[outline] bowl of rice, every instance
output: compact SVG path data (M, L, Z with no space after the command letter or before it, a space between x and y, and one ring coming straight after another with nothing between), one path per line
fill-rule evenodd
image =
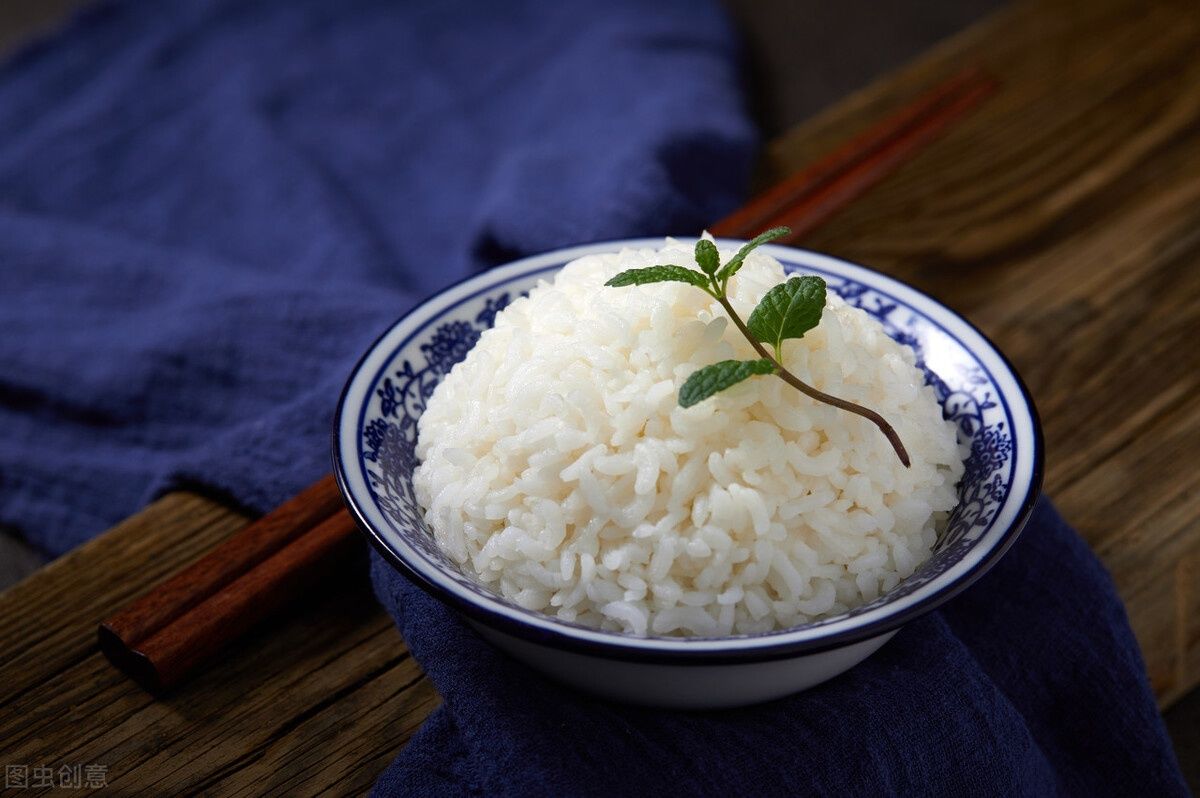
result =
M679 708L725 708L777 698L828 680L871 655L906 623L952 598L989 569L1015 540L1033 508L1042 478L1042 436L1033 400L1010 364L976 327L933 299L879 272L824 255L772 244L755 249L729 284L729 301L744 317L767 291L794 275L818 275L828 288L820 324L782 347L783 363L817 389L873 408L890 421L912 460L906 468L880 431L867 420L808 398L772 376L756 376L691 407L681 407L676 396L687 377L713 361L753 357L753 351L710 295L678 282L614 289L604 283L622 270L691 261L695 241L644 239L601 243L551 252L490 270L435 295L399 320L376 341L355 367L338 404L334 434L335 474L351 512L376 549L406 577L460 613L487 641L561 682L619 701ZM716 240L723 260L745 242Z

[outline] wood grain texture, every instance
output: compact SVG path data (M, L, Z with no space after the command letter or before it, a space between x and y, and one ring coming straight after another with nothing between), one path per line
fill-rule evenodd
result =
M152 583L191 561L244 526L248 519L204 498L175 493L54 563L0 597L0 763L52 764L91 763L107 764L109 785L120 794L195 794L250 795L315 793L322 787L341 794L362 794L440 700L411 658L393 625L374 600L362 569L351 579L325 587L288 619L250 635L227 651L224 661L162 699L156 699L110 665L95 645L94 624Z
M797 242L865 193L994 93L999 88L994 78L978 69L968 69L933 87L896 112L876 123L829 153L758 194L748 203L708 228L714 236L751 239L771 227L788 226L789 234L775 239L775 243L790 244Z
M938 297L980 326L1010 356L1037 398L1048 438L1047 490L1110 568L1144 651L1153 684L1164 706L1200 681L1200 473L1192 461L1200 445L1200 146L1200 19L1195 1L1161 2L1043 0L1016 4L801 126L769 149L760 177L763 186L801 168L965 67L978 65L999 77L1003 88L960 125L805 240L805 245L880 268ZM91 633L97 622L246 523L247 519L196 496L172 495L0 596L0 761L107 763L113 788L167 793L276 794L356 793L365 790L439 700L362 582L331 587L299 614L236 645L220 663L164 701L156 701L102 660Z

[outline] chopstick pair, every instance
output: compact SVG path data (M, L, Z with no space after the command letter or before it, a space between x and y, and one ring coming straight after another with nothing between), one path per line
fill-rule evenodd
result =
M152 692L168 690L218 653L222 648L283 607L300 598L311 584L333 573L354 554L354 522L344 508L333 477L328 475L235 535L100 625L98 633L100 648L114 664Z
M327 475L99 625L99 645L111 662L149 690L159 693L176 685L212 659L228 644L305 594L310 585L338 574L341 564L356 551L354 522L343 506L333 476ZM719 237L749 238L770 227L787 224L792 231L785 241L791 242L812 231L916 154L997 89L998 83L980 70L967 70L944 82L819 161L773 187L710 228Z

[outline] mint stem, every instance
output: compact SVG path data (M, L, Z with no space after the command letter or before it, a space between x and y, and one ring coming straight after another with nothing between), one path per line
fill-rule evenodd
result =
M903 465L907 468L911 465L909 455L894 428L878 413L870 409L823 392L805 383L784 367L778 358L772 355L750 332L727 298L723 285L718 284L714 281L715 292L710 292L720 303L735 325L754 348L761 358L771 361L777 369L777 375L787 383L811 398L865 418L874 423L889 441Z

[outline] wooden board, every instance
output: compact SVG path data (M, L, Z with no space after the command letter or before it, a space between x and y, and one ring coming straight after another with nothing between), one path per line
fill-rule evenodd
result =
M372 597L364 571L351 584L335 584L295 614L233 647L224 661L163 699L153 698L108 664L95 647L96 621L237 530L248 519L201 497L176 493L50 565L0 597L0 763L59 767L64 764L105 764L109 786L160 795L182 795L211 790L224 795L289 795L329 788L340 794L362 794L440 700L406 650L397 631Z
M865 263L905 279L967 315L1008 353L1033 389L1047 429L1047 490L1107 564L1127 605L1160 700L1166 705L1200 681L1200 472L1191 463L1200 441L1200 172L1200 12L1194 2L1047 1L1017 4L797 128L769 149L759 180L764 184L802 166L965 65L983 64L1005 83L983 109L811 237L809 246ZM439 701L362 580L331 587L307 607L231 650L224 661L164 700L154 700L106 664L94 646L95 623L244 524L245 517L197 496L175 493L0 596L0 762L57 767L75 762L106 765L108 784L122 792L231 794L362 793Z
M947 64L978 63L1002 77L1006 87L980 111L805 241L808 246L880 268L945 301L983 329L1012 360L1032 390L1044 423L1047 447L1046 491L1109 567L1128 609L1161 704L1166 706L1200 682L1200 470L1192 464L1200 444L1200 121L1200 6L1190 0L1176 3L1067 2L1022 4L944 44L936 53L840 104L770 147L767 175L792 170L946 72Z

